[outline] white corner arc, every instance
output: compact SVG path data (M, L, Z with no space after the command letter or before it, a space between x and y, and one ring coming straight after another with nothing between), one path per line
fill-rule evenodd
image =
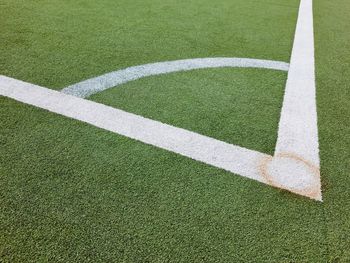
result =
M119 85L145 77L170 73L200 69L211 68L236 67L243 68L257 68L270 69L284 71L288 71L289 67L289 64L285 62L259 59L241 58L222 58L219 57L215 58L203 58L187 59L152 63L130 67L85 80L67 87L62 90L63 93L72 95L78 97L85 98L91 95Z

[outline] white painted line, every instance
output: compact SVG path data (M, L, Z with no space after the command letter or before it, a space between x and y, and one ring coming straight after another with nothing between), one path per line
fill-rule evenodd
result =
M196 59L189 59L154 63L136 66L109 73L74 84L63 89L62 92L68 94L83 98L87 97L98 92L135 80L145 77L175 72L185 71L208 68L232 67L251 68L259 68L279 70L288 72L289 64L284 62L267 60L242 58L198 58Z
M269 157L269 155L250 150L179 128L165 124L101 104L31 84L3 76L0 76L0 95L8 97L24 103L28 104L65 116L88 123L94 126L161 148L228 171L262 182L266 182L265 178L260 175L259 167L259 163Z
M315 78L314 55L313 21L312 6L312 0L301 0L297 25L288 76L279 126L278 137L275 154L286 153L291 153L300 157L318 167L319 167L319 157L317 119L316 102L316 89Z
M278 137L275 152L275 159L284 159L283 169L275 167L274 172L279 177L285 172L284 181L295 182L294 185L304 186L312 182L313 187L305 187L304 192L318 200L322 200L320 170L317 118L314 49L313 23L312 0L301 0L289 71L279 125ZM266 166L272 167L273 159ZM294 163L297 159L299 166Z

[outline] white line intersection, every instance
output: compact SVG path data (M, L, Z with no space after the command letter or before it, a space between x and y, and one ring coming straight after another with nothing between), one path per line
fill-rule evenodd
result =
M312 0L301 0L292 54L279 126L278 137L274 156L269 155L227 143L186 130L146 118L101 104L81 98L116 85L127 82L117 74L118 79L105 79L106 74L99 89L90 84L99 84L99 77L69 87L60 92L21 81L4 76L0 76L0 95L87 123L100 128L176 153L260 182L317 200L322 201L319 160L317 123L313 33ZM152 71L152 67L145 70L138 75L141 77L206 67L201 64L196 64L199 60L195 64L189 60L182 60L182 67L172 71L171 67L164 71ZM228 58L234 64L245 66L244 62L259 63L259 60L247 59ZM288 70L288 63L270 61L272 69L283 70ZM129 74L128 82L138 78ZM215 62L224 64L222 58L218 58ZM79 86L86 90L79 94ZM204 61L209 65L214 62L208 60ZM108 76L115 78L115 72ZM262 64L254 67L264 67L263 62ZM160 62L148 65L160 65ZM93 92L89 90L92 86Z

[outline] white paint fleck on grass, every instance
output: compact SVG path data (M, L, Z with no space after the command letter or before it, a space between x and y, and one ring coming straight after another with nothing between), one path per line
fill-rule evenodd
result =
M229 67L273 69L275 70L288 71L289 65L288 63L276 61L242 58L198 58L194 59L189 59L163 62L153 63L131 67L106 74L77 83L67 87L62 90L63 93L73 95L78 97L85 98L91 95L116 86L145 77L176 72L193 70L198 69Z

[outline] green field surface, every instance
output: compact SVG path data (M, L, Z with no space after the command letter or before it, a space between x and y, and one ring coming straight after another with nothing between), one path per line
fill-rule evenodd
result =
M314 14L318 116L323 202L318 202L241 177L219 169L65 117L0 96L0 262L257 262L350 262L350 98L350 3L345 0L314 0ZM202 57L241 57L289 61L292 47L299 4L299 0L186 0L158 0L44 1L0 0L0 74L58 90L82 80L127 67L153 62ZM287 73L272 70L227 68L198 70L144 78L93 95L89 99L221 140L270 154L274 151L286 77Z
M58 89L85 79L130 66L161 61L206 57L242 57L289 61L298 9L299 0L269 0L269 2L252 0L216 1L183 0L179 1L169 0L130 0L72 1L67 0L41 1L1 0L1 47L1 74L48 87Z
M227 142L263 152L273 154L277 138L278 124L283 97L286 76L286 72L282 72L263 69L209 69L156 76L142 79L125 84L91 96L92 100L156 120L215 138Z

